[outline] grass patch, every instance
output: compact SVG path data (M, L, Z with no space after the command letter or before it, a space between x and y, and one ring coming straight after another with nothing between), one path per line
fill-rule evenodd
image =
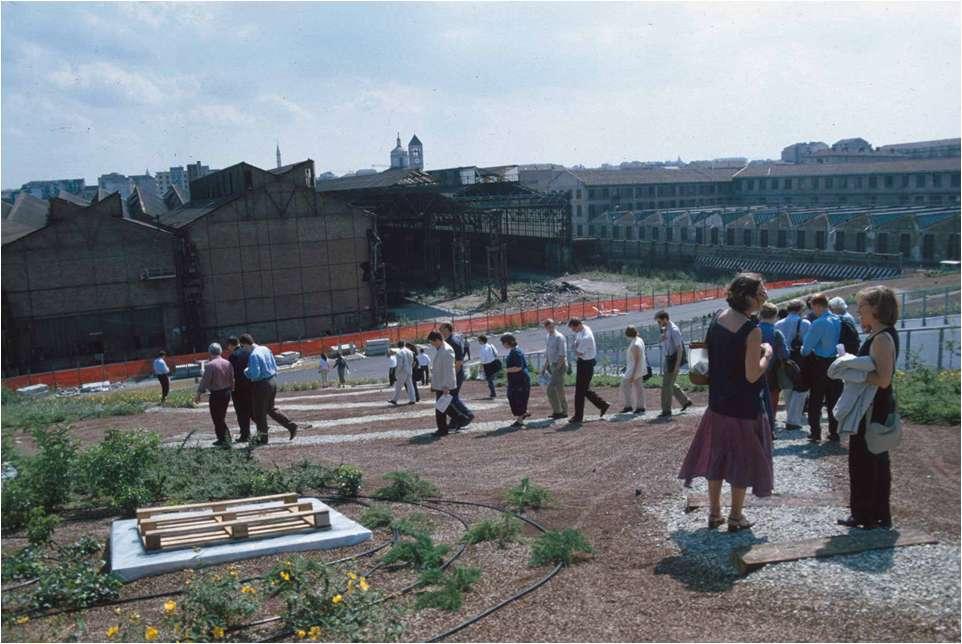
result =
M561 531L550 531L541 535L533 544L530 562L531 566L552 565L562 563L570 565L576 552L588 554L593 553L593 549L581 532L573 529L565 529Z
M156 391L146 389L126 390L72 397L50 396L37 398L21 396L4 387L2 395L2 411L4 428L27 430L62 423L68 423L91 418L137 415L143 413L148 407L160 403ZM192 407L194 391L185 389L172 391L167 400L167 406L178 407Z
M894 388L898 411L903 418L922 424L957 425L960 421L960 370L938 372L924 367L909 371L897 371L894 381Z
M506 547L509 543L521 541L522 522L512 515L504 513L500 519L495 520L485 519L472 524L461 540L469 544L475 544L490 541L496 542L500 548Z
M551 499L551 493L546 489L531 483L529 479L526 477L521 480L520 484L509 489L505 494L505 502L510 508L519 513L524 512L527 508L535 509L539 509L545 506Z

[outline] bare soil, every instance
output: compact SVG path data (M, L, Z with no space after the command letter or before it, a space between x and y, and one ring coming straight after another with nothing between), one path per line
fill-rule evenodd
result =
M257 459L282 466L304 459L357 464L366 473L362 493L369 494L383 483L383 473L400 469L412 470L439 486L443 498L499 504L506 489L525 476L554 493L550 507L529 514L549 529L575 528L585 533L596 553L567 568L545 586L452 637L453 641L784 641L943 641L960 639L958 618L947 623L835 601L832 597L766 593L750 584L737 584L723 591L698 586L661 522L646 509L668 499L682 512L685 494L676 476L701 414L690 411L666 421L621 418L575 426L559 422L521 429L510 428L510 414L502 397L497 408L477 412L477 423L502 419L504 424L490 431L458 432L437 441L430 437L434 418L402 418L413 407L349 409L352 402L384 400L386 391L377 391L343 400L344 412L291 411L294 420L397 413L397 420L304 432L340 433L422 428L423 435L406 438L255 450ZM960 427L906 426L904 448L893 459L893 514L898 525L918 527L957 545L960 531ZM543 576L549 569L528 567L528 546L470 545L457 564L480 566L483 576L458 613L429 610L406 614L404 640L420 641L455 625ZM107 427L146 427L171 437L199 426L209 432L208 416L173 412L77 423L73 431L84 442L97 441ZM4 639L24 641L62 640L75 630L75 616L4 626ZM171 574L138 581L123 588L123 597L181 587L182 574ZM110 520L70 522L58 529L57 540L67 541L86 533L105 540ZM115 617L109 608L86 610L82 616L88 630L80 639L97 641ZM823 458L833 465L832 493L845 495L848 483L845 450L826 450ZM464 529L459 522L435 511L435 538L454 547ZM441 504L468 522L497 515L490 511ZM373 584L395 589L412 577L385 573L372 576ZM535 388L529 404L534 420L551 413L542 394ZM272 565L271 557L242 562L242 575L261 573ZM479 403L485 392L483 383L471 382L464 387L469 406ZM143 616L157 619L162 599L135 605ZM347 550L313 555L325 560L373 547L369 543ZM619 393L613 389L597 390L616 409L621 408ZM340 509L356 518L363 507L349 503ZM657 391L646 391L649 410L657 407ZM373 545L390 538L386 531L377 532ZM697 405L705 405L705 394L691 394ZM585 418L597 418L597 412L589 403ZM279 397L282 408L297 393ZM4 550L23 541L5 540Z

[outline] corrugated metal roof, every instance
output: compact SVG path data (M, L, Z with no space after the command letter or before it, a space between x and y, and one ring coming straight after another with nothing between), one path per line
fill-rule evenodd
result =
M959 146L962 145L962 139L958 138L951 138L947 139L923 141L883 145L878 147L879 150L895 150L943 147L951 145Z
M244 195L238 194L207 200L192 201L186 204L181 208L164 212L159 215L159 221L161 225L173 228L179 228L189 224L198 219L206 215L223 205L224 205Z
M683 167L685 168L657 168L622 170L572 170L573 174L579 178L585 185L593 186L598 185L630 185L641 184L713 182L728 181L737 172L735 168L720 169Z
M894 161L884 161L867 163L797 164L753 163L733 176L737 179L767 177L826 176L830 175L835 176L866 174L883 174L944 171L959 171L962 166L959 158L938 158L936 159L909 159Z
M326 180L318 183L317 192L331 192L335 191L386 188L396 186L425 185L435 185L438 181L425 172L409 168L395 168L374 174Z

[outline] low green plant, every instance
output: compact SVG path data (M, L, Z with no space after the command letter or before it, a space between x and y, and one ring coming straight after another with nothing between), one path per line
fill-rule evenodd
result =
M916 365L915 368L908 371L900 371L896 373L893 384L898 411L903 418L922 424L958 425L960 418L960 374L958 370L937 371Z
M365 509L360 516L359 521L363 526L371 530L389 527L394 520L393 514L389 508L382 506L372 506Z
M400 626L392 610L383 604L383 596L371 588L366 579L352 571L341 573L322 562L294 556L275 566L268 575L269 596L280 598L284 603L283 619L287 627L294 632L295 638L316 640L322 638L337 641L393 641L400 633Z
M37 577L43 571L44 567L42 548L32 546L28 546L3 557L2 568L2 578L4 582L32 579Z
M37 455L23 463L23 470L17 478L22 478L28 485L36 502L47 510L53 510L65 503L69 497L72 488L73 466L77 453L77 444L66 427L38 428L33 429L32 434L38 449Z
M414 536L421 533L429 532L433 526L433 522L426 514L419 512L414 512L392 522L391 527L400 534L410 536Z
M541 535L532 545L530 562L531 566L554 565L561 563L571 565L575 551L588 554L593 553L593 549L581 532L570 528L559 531L549 531Z
M462 538L463 543L474 544L489 541L494 541L502 548L506 547L509 543L521 541L522 522L510 514L503 514L500 518L495 520L487 519L479 521L470 526Z
M549 503L551 499L551 495L548 490L530 482L529 478L526 477L521 480L520 484L509 489L505 494L505 501L508 507L519 513L524 512L527 508L536 509L540 509Z
M418 578L418 585L422 587L434 586L434 589L418 593L415 605L417 609L434 608L453 612L459 610L463 604L463 595L470 590L480 577L481 569L474 567L456 567L446 573L438 568L432 568L423 572Z
M405 471L393 471L385 474L384 478L390 483L375 492L374 496L383 500L399 502L417 502L429 497L434 497L438 495L438 490L436 486L428 481L421 479L419 475L413 472Z
M30 544L36 546L48 543L56 527L60 525L62 521L61 517L55 514L47 514L46 510L42 507L37 506L31 509L27 523L26 528L27 537Z
M186 590L180 602L169 610L165 606L166 620L178 640L200 642L221 640L231 628L243 624L256 612L260 604L256 587L240 581L236 569L231 568L226 572L210 572L195 576L190 570L185 581Z
M20 396L14 393L6 393L2 399L3 416L5 428L30 429L46 427L57 424L63 424L91 418L134 415L143 413L149 406L156 405L160 400L155 390L143 389L130 389L90 395L81 395L69 397L61 396L49 396L41 398L35 398ZM170 394L165 405L172 407L192 407L193 394L191 390L174 390Z
M76 474L75 482L77 491L87 497L104 503L114 509L124 512L131 512L137 507L150 504L160 498L162 482L156 471L163 457L159 437L156 433L141 431L124 431L109 429L101 442L81 453L75 466Z
M345 464L341 464L333 470L333 483L337 490L339 496L346 498L351 498L356 497L360 489L363 477L363 473L361 469L353 465Z
M293 382L285 383L277 387L279 392L287 392L294 391L292 392L314 390L321 388L321 381L307 381L303 382Z
M421 570L441 567L444 557L450 549L446 544L435 544L430 536L424 532L418 534L410 535L411 539L407 540L401 539L393 545L382 559L384 565L399 564L410 565L416 569Z

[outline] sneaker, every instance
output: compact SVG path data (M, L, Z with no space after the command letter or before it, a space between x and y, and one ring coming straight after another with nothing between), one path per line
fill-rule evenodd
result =
M387 402L392 405L397 406L397 401L393 400L388 400Z
M634 409L629 406L627 406L622 409L619 413L625 414L626 413L632 413Z
M289 428L289 440L293 440L295 437L299 428L297 424L294 424L293 426Z
M599 409L599 417L603 417L608 410L610 406L608 403L603 403L603 404Z

